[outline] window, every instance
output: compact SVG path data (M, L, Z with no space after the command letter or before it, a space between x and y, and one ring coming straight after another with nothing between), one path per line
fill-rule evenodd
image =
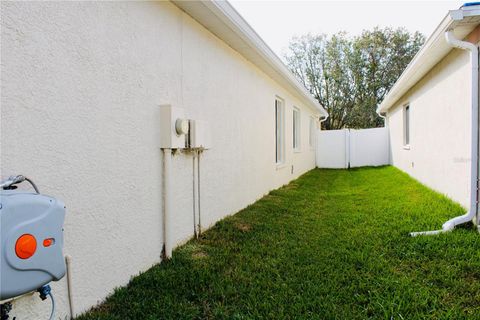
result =
M314 148L315 140L315 121L314 117L310 117L309 130L309 146L312 148Z
M284 163L285 159L284 136L284 108L283 101L277 98L275 101L275 121L276 155L276 164L280 164Z
M295 151L299 151L301 146L301 142L300 137L301 139L300 116L300 111L299 109L294 107L293 112L293 148Z
M410 142L410 106L408 105L407 104L404 108L404 144L405 146L409 146Z

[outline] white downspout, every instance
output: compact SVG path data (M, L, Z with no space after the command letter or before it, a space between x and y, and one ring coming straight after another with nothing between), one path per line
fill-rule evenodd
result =
M171 167L172 149L167 148L163 149L164 155L164 169L163 180L164 178L163 195L164 208L163 221L164 247L163 258L168 259L172 257L171 227L171 216L172 212L171 203Z
M318 166L319 161L318 159L319 157L318 144L319 146L317 138L315 140L315 163L317 168ZM321 125L324 122L329 118L329 114L328 113L323 117L325 118L321 119L319 117L319 126L318 128L320 132L322 130ZM320 137L320 135L316 133L316 137L318 137Z
M324 118L319 121L320 125L320 130L321 128L321 124L326 121L329 117L329 114L327 114Z
M471 122L471 175L470 198L470 204L469 209L466 214L454 218L444 223L441 230L418 232L414 232L410 233L411 236L426 235L432 235L450 231L452 230L458 225L472 221L476 217L478 202L478 127L478 98L479 90L478 47L472 43L456 39L451 29L445 33L446 42L452 46L452 47L470 51L471 60L472 84L472 95L471 99L472 103Z
M382 115L378 110L378 107L376 112L378 116L384 120L384 127L387 127L387 121L386 116Z
M392 164L391 149L390 141L390 137L387 119L386 115L387 113L384 115L381 114L379 106L377 106L376 112L379 117L381 117L384 121L384 127L387 132L388 139L387 140L388 163L391 165Z

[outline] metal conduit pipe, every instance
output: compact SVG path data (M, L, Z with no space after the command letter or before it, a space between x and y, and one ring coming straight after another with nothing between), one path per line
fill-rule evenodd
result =
M472 221L476 217L478 202L478 143L478 114L479 90L478 47L470 42L462 41L456 38L455 37L452 30L450 30L445 33L445 39L452 47L470 51L471 69L472 76L471 85L471 99L472 103L471 122L471 165L470 202L469 209L466 214L451 219L444 223L441 230L426 231L420 232L414 232L410 233L411 236L428 235L433 235L453 230L458 225Z

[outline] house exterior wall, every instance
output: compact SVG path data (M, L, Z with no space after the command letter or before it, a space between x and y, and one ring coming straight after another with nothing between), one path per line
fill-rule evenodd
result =
M469 203L470 182L471 102L471 70L468 52L454 49L388 111L387 116L390 134L391 156L392 164L433 189L442 193L466 207ZM406 104L410 105L410 148L405 147L403 138L404 132L404 108Z
M162 154L159 148L159 105L168 104L184 108L188 118L209 121L213 148L204 152L201 161L201 183L202 225L207 228L223 217L232 214L315 166L315 151L308 143L310 117L316 114L257 68L169 2L134 2L122 3L100 2L1 2L1 175L23 174L32 178L43 193L57 197L66 203L65 254L72 256L72 275L75 312L79 314L104 299L115 287L125 285L131 277L159 262L162 245ZM191 154L179 153L172 160L172 190L175 218L172 222L176 245L185 242L193 235L192 158ZM286 160L283 166L275 165L275 122L274 103L276 95L285 100L285 140ZM50 305L34 295L15 300L12 314L20 319L38 319L49 313ZM58 318L68 315L66 278L52 284L57 303ZM293 105L301 109L301 152L292 152L292 117Z

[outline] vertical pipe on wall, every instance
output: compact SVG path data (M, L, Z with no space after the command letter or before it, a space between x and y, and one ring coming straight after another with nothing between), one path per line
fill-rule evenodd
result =
M455 37L452 30L450 30L445 33L445 38L448 44L452 47L470 51L471 69L471 134L471 155L470 200L469 209L466 214L451 219L444 223L441 230L427 231L410 233L411 236L426 235L431 235L451 231L458 225L470 222L477 217L478 207L478 175L479 171L478 164L478 152L479 148L478 143L478 119L479 85L479 64L478 47L470 42L462 41L456 38Z
M478 102L479 84L478 77L479 79L478 58L478 47L472 43L456 39L452 30L446 32L445 37L447 41L452 47L470 51L471 69L471 91L471 104L472 108L471 121L471 163L470 196L470 207L468 212L464 215L452 219L446 222L443 226L443 230L451 230L457 225L471 221L476 217L478 209L478 152L479 148L478 143Z
M193 216L193 224L194 238L198 238L197 227L196 208L197 203L196 187L197 189L196 181L196 177L197 171L196 167L197 163L196 155L197 151L193 150L192 181L192 192Z
M480 214L479 210L480 192L480 130L479 125L480 127L480 49L477 43L477 46L475 46L476 52L471 52L471 59L475 59L475 66L472 66L472 85L472 100L476 99L471 103L476 105L476 111L477 115L476 122L476 140L477 138L476 147L476 161L475 165L476 173L476 187L477 185L476 194L476 210L475 210L477 229L480 234Z
M379 117L383 119L384 123L384 127L386 131L387 129L387 135L388 139L387 142L388 158L388 162L391 166L393 164L392 161L390 143L390 135L388 129L388 121L386 115L386 113L385 112L383 116L381 112L379 112L380 106L378 105L376 109L376 112Z
M163 164L164 173L163 176L164 183L163 192L164 213L163 211L163 233L164 237L163 258L170 259L172 255L171 229L170 222L171 224L171 216L172 212L171 203L171 183L170 179L171 171L172 149L167 149L167 148L163 150L164 159Z
M201 150L198 150L197 153L197 183L198 189L197 193L198 203L198 229L197 234L200 235L201 235L202 226L201 223L201 191L200 187L201 183L200 174L200 166Z
M67 291L68 301L69 305L70 319L74 319L74 315L73 294L73 287L71 275L72 272L71 267L71 256L67 255L65 257L66 268L67 286Z
M379 110L379 108L377 105L377 110L376 112L379 117L383 119L384 123L384 127L388 127L386 126L388 125L386 116L382 115L378 110Z
M320 116L319 121L319 123L318 132L316 132L315 137L315 159L316 167L319 167L319 161L320 157L319 150L319 145L320 133L322 130L322 123L326 121L329 117L328 113L327 115L323 117L323 120Z

